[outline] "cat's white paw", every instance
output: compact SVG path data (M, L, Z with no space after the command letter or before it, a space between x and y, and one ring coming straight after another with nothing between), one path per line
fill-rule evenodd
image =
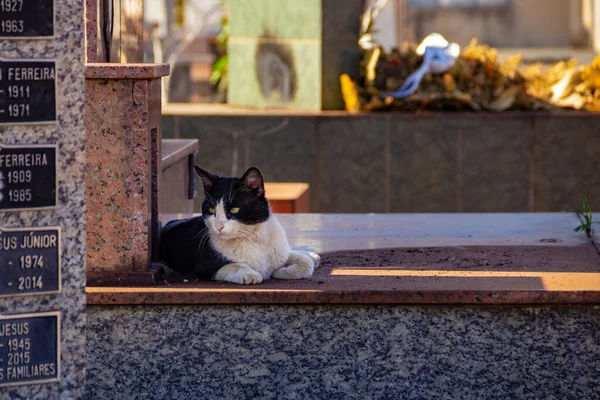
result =
M278 279L307 279L311 277L314 271L315 265L317 265L317 258L321 258L316 253L312 253L312 257L308 252L294 250L290 252L286 265L280 268L273 273L272 277Z
M249 285L252 284L259 284L263 281L262 275L248 266L243 264L228 264L221 268L214 276L214 280L230 282L232 283Z
M247 272L240 276L240 281L235 283L250 285L253 284L259 284L261 283L263 279L260 273L259 273L255 271L250 271L252 272Z
M316 268L320 265L321 257L312 247L308 246L295 246L291 248L292 252L293 253L300 254L306 256L310 259L313 264L313 267Z
M272 277L276 279L286 279L290 280L295 279L307 279L311 277L314 271L314 267L309 263L301 263L297 264L294 264L280 268L273 273Z
M321 257L320 255L315 252L308 252L307 255L313 262L313 267L316 268L320 265Z

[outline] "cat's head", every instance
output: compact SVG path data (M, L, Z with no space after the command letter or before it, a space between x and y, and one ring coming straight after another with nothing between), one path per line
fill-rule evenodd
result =
M202 207L202 211L206 225L212 235L225 239L241 239L252 234L256 225L266 221L270 214L269 204L265 196L263 177L258 169L253 167L248 169L241 178L229 178L216 176L200 168L195 166L196 173L200 176L204 187L205 198Z

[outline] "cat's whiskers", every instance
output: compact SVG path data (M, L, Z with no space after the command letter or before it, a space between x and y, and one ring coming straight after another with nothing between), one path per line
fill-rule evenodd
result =
M239 186L233 194L232 196L231 193L231 187L230 190L229 203L231 203L232 198L235 197L235 196L239 190L240 188L239 189Z
M207 230L208 229L204 230L205 229L201 230L194 236L194 239L199 239Z
M196 256L203 251L204 247L206 244L209 238L209 234L208 229L204 230L201 230L198 236L200 240L198 246L196 250Z
M251 241L255 241L260 238L260 235L257 235L258 225L238 225L238 230L234 233L233 237L237 240L248 242Z
M208 233L207 234L207 229L204 229L199 232L199 233L194 236L194 240L195 239L200 241L204 239L204 238Z
M200 252L202 253L206 244L208 243L209 239L209 234L205 235L201 243L201 247Z
M217 206L216 205L217 202L215 200L209 193L205 192L205 197L208 202L213 206Z

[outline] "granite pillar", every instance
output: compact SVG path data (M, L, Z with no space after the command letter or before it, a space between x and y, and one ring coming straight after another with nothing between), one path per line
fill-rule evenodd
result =
M113 278L116 284L133 275L138 282L152 283L152 276L147 274L152 258L152 242L158 235L158 188L161 154L160 137L161 91L161 77L169 74L169 65L163 64L88 64L86 71L86 102L84 116L87 133L86 183L88 207L87 259L88 283L93 284L107 284Z
M83 119L84 95L84 0L24 0L16 10L1 13L4 28L7 20L23 22L23 30L0 33L0 95L0 330L0 399L80 399L84 397L85 364L85 240L86 230L84 186L85 134Z

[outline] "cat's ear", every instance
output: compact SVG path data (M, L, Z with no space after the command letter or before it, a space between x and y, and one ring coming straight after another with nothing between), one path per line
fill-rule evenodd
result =
M242 183L242 187L246 188L247 190L256 192L257 194L261 196L265 194L263 178L259 170L254 167L250 167L244 174L241 179Z
M211 190L212 189L217 178L216 176L202 169L197 166L193 166L196 172L200 177L202 181L204 188L205 192L207 192Z

